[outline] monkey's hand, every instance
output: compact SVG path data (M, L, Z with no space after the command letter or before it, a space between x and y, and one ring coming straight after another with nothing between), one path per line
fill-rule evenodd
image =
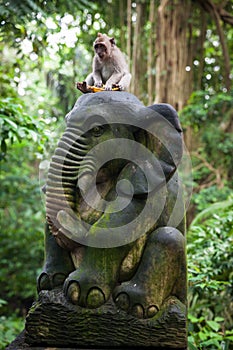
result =
M108 91L111 91L113 86L112 87L112 83L110 83L106 82L104 89Z
M102 87L103 84L101 80L97 80L99 81L95 81L94 86L99 87L99 88Z
M121 90L120 91L124 90L124 86L120 84L112 84L112 90L117 90L115 91L119 90L117 91Z
M125 90L125 86L123 84L119 83L120 84L113 84L112 87L113 90L124 91Z

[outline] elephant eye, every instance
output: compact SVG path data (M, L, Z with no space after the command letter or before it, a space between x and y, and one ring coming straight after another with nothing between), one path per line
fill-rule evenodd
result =
M93 136L98 137L102 135L104 131L104 130L103 126L94 126L91 131L93 135Z

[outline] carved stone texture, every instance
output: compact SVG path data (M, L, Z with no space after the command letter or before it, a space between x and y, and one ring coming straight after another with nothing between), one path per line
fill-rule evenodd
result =
M184 208L180 183L177 171L182 155L182 132L176 112L170 105L160 104L146 107L132 94L121 92L101 92L83 95L76 103L73 109L66 117L67 125L51 160L46 188L45 264L42 272L38 279L39 300L31 309L26 322L26 338L29 343L62 346L105 347L157 347L178 349L186 347L186 270Z
M33 306L27 317L26 324L26 333L25 338L27 343L33 346L41 346L41 345L77 348L91 348L89 349L103 348L112 349L117 348L121 349L131 347L149 347L167 349L184 349L184 345L186 341L186 321L184 305L175 298L169 299L157 315L150 319L143 320L130 315L123 311L118 309L111 299L105 304L97 309L84 309L70 303L65 298L61 289L56 289L52 291L44 291L40 293L39 299Z

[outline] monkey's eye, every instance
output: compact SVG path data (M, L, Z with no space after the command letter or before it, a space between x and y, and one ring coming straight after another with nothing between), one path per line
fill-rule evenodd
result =
M95 49L105 49L105 46L101 44L96 44L95 47Z
M95 47L94 46L96 52L98 53L107 52L107 50L105 46L105 45L100 44L96 44Z
M97 125L95 126L91 129L91 131L93 136L98 137L102 135L104 131L104 127L102 126Z

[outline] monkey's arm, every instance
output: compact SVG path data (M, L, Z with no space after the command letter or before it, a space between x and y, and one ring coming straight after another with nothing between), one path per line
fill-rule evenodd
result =
M105 86L105 90L111 90L113 85L117 84L116 85L120 88L118 89L123 90L127 89L130 83L131 78L131 74L129 73L128 66L123 55L119 49L115 48L113 51L113 54L111 59L112 61L112 69L113 67L112 73L107 80Z
M93 85L98 87L102 87L103 83L102 84L101 68L99 63L96 57L94 57L93 64L93 66L92 73L89 74L84 81L85 82L87 86L93 86Z
M84 81L87 87L88 86L94 86L100 88L102 87L103 83L102 84L101 74L97 71L94 72L89 74ZM90 92L88 91L84 91L81 89L82 92ZM79 87L78 88L79 90Z
M117 84L118 85L120 80L122 76L122 73L120 72L114 71L116 72L113 72L109 79L106 81L105 86L105 90L112 90L112 86L113 84Z
M105 90L112 90L112 87L115 85L119 87L119 90L126 90L129 86L131 78L131 74L129 73L127 73L122 76L122 73L114 72L111 76L106 82L105 86Z
M95 56L93 63L93 72L92 74L94 86L101 87L103 84L101 73L101 67L96 57Z
M94 86L99 87L101 87L103 85L101 75L99 71L95 71L94 73L93 71Z
M126 73L121 79L118 84L120 90L125 90L129 87L131 79L131 75L130 73Z

